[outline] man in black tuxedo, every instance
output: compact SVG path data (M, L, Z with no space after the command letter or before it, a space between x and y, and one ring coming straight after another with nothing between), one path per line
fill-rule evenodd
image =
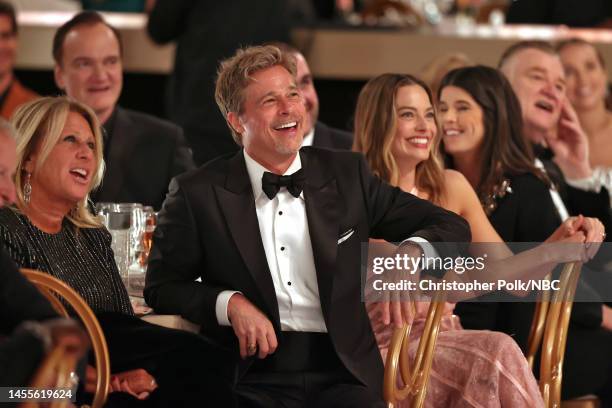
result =
M314 81L308 64L304 56L295 48L285 43L272 43L276 46L284 53L289 53L295 58L297 70L297 84L302 94L304 100L307 116L307 121L305 134L302 146L311 146L334 149L351 150L353 142L353 136L350 132L330 127L322 122L318 121L319 111L319 99L314 85Z
M104 129L104 157L106 168L102 184L91 196L95 202L136 202L159 209L166 195L171 178L195 167L191 154L180 127L168 122L143 113L125 109L117 105L122 88L122 47L119 33L96 12L86 11L76 15L57 30L53 41L54 71L56 84L70 96L91 107L95 112Z
M216 86L216 100L242 150L213 161L199 169L175 178L160 214L147 274L145 299L158 313L177 313L202 326L202 334L208 336L227 355L225 366L212 368L221 373L229 370L240 406L351 407L382 406L382 362L361 296L360 258L361 244L371 237L404 242L400 247L422 250L415 240L469 242L470 236L468 224L459 217L380 181L370 173L362 155L311 147L300 149L307 121L303 100L295 81L295 61L274 46L246 48L222 63ZM406 321L407 304L391 303L391 314L396 325Z

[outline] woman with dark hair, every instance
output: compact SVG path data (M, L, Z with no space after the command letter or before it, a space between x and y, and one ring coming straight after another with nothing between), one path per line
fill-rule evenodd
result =
M486 212L493 227L505 242L543 242L568 215L558 213L552 197L560 198L534 158L531 148L522 133L523 126L520 105L507 79L497 70L483 66L456 69L448 73L442 81L439 93L439 108L442 130L442 149L447 166L462 173L477 193L480 203ZM590 299L592 303L574 302L564 362L563 399L599 392L609 377L609 346L612 335L600 327L601 303L595 301L597 294L581 278L576 292ZM455 310L465 328L498 330L512 335L521 348L526 349L535 303L520 301L508 294L505 302L491 303L475 302L458 304ZM588 243L595 237L587 237Z
M593 44L581 39L575 38L558 43L557 50L565 70L567 98L575 110L580 122L588 137L589 143L589 161L595 174L593 178L602 186L606 187L612 199L612 137L612 122L611 99L609 89L609 80L603 55Z
M420 197L431 201L464 217L471 226L473 242L495 242L500 244L487 247L494 250L490 255L508 265L516 272L521 262L545 270L554 257L533 251L526 255L530 257L528 263L520 256L512 257L512 252L501 243L501 239L488 221L472 188L461 174L453 170L444 170L438 151L437 123L430 90L423 82L409 75L395 74L383 74L369 81L360 92L355 115L355 135L354 150L362 152L373 172L391 184ZM427 406L455 406L465 402L471 404L513 406L540 406L542 402L537 387L520 350L512 339L503 333L461 330L459 322L449 314L442 320L442 331L438 338L426 401ZM386 355L392 331L379 317L380 311L375 304L369 304L368 308L383 359ZM572 227L580 228L579 223L598 224L594 220L572 219L552 237L550 241L564 238ZM419 303L419 310L410 337L416 340L420 336L426 304ZM412 342L411 353L415 352L417 342ZM582 231L574 237L581 237ZM449 303L448 312L453 309Z
M530 184L534 182L547 194L551 185L546 175L535 166L532 148L522 134L521 108L518 100L506 78L495 69L483 66L476 66L452 70L442 80L439 94L440 100L438 108L441 116L442 128L442 149L447 167L457 170L465 176L476 192L487 214L491 215L497 207L496 199L505 196L511 189L510 178L518 178ZM532 237L531 242L543 242L559 224L555 211L548 212L550 218L544 223L550 227L537 237L533 237L528 227L524 231Z

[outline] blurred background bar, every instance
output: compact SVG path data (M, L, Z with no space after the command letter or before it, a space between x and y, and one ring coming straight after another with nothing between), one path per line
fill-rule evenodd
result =
M165 74L171 72L174 59L174 45L160 46L153 43L148 36L145 29L147 20L147 15L138 13L102 13L107 21L121 32L124 50L123 63L125 72ZM76 12L64 11L23 11L18 14L19 34L19 43L17 63L17 68L29 70L50 70L54 67L51 53L53 36L57 28L72 17Z
M443 23L437 26L418 29L357 27L329 27L297 28L292 32L295 43L305 54L316 78L362 80L384 72L418 72L426 62L443 53L460 50L476 62L495 66L502 50L513 42L526 39L538 39L553 41L574 37L579 37L597 44L606 60L612 60L612 30L590 29L571 29L564 26L534 25L505 25L493 26L488 24L462 25L451 23ZM164 74L171 72L174 56L174 45L160 46L153 43L145 33L147 15L138 13L114 13L104 12L105 18L121 31L124 44L124 68L126 72ZM51 70L53 66L51 54L51 42L55 30L75 13L68 11L23 11L18 14L20 44L18 52L17 69L28 69ZM608 72L612 75L612 66L608 66Z
M350 2L348 11L338 10L338 1L314 1L315 15L305 19L292 31L294 43L303 53L309 62L321 103L321 120L335 127L351 130L353 113L357 94L367 79L384 72L418 73L437 56L452 52L460 52L473 61L492 66L496 65L502 51L513 42L526 39L537 39L555 41L572 37L580 37L594 43L602 53L605 60L612 61L612 30L598 28L570 28L564 25L504 24L510 5L524 6L525 1L510 3L505 0L490 0L475 8L472 0L453 1L441 0L379 0ZM147 14L135 12L103 12L106 19L121 32L124 44L124 87L120 102L124 106L165 118L164 102L166 86L174 59L174 45L158 46L151 41L146 32ZM51 95L60 93L53 82L51 44L55 30L81 8L79 2L64 0L53 0L63 5L60 11L45 11L46 6L26 7L27 0L20 1L18 19L20 28L17 67L17 75L25 84L42 94ZM533 21L554 23L558 21L542 17ZM612 64L608 64L608 75L612 78ZM427 10L433 4L437 5L433 13Z

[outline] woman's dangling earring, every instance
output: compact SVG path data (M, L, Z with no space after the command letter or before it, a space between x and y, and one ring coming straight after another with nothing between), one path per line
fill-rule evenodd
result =
M26 172L26 178L25 183L23 189L23 196L25 204L29 204L31 199L32 187L30 183L31 173Z

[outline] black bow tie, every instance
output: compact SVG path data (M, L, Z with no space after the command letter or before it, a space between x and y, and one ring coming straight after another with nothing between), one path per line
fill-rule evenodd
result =
M297 199L302 191L305 179L302 169L301 169L290 175L281 176L268 172L264 172L262 179L262 188L264 192L271 201L276 195L281 187L286 187L289 192Z

